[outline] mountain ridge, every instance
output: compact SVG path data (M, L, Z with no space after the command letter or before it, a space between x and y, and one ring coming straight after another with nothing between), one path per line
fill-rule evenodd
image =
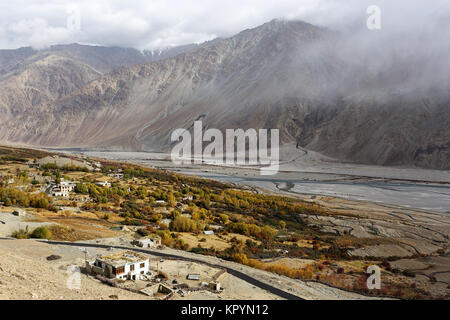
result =
M367 76L368 81L361 83L353 79L342 85L338 83L347 66L330 49L337 45L336 33L299 21L274 20L255 28L245 30L234 36L204 44L171 57L157 61L118 67L55 99L48 99L14 117L13 125L4 125L0 130L0 138L8 141L55 147L93 147L132 150L170 151L170 132L177 127L187 128L201 115L205 128L279 128L282 143L297 141L300 146L346 161L386 165L415 165L428 168L450 169L449 150L449 125L448 99L425 95L420 99L396 92L388 85L382 85L373 92L373 84L379 84L377 78ZM325 44L318 51L315 47L317 43ZM389 75L379 74L382 79Z

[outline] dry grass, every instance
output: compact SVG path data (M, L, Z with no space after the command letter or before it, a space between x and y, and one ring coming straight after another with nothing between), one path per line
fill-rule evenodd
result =
M82 218L51 217L44 220L50 222L57 223L58 225L55 230L51 230L53 234L52 240L76 241L83 240L89 240L103 238L115 237L122 234L118 231L114 231L109 228L113 225L103 220L99 220Z
M385 244L398 244L398 241L394 239L388 238L380 238L382 237L374 238L357 238L352 236L346 235L342 236L339 236L334 239L334 243L339 247L343 248L352 247L361 247L374 245Z
M220 237L216 235L211 235L187 233L180 232L178 234L181 239L192 248L198 247L199 244L203 248L213 248L217 250L217 251L221 251L231 247L232 246L231 239L235 238L239 241L245 243L248 239L252 240L251 238L243 235L231 233L227 235ZM261 242L253 240L255 242L259 244ZM202 239L206 239L206 241L201 241Z
M252 267L263 270L296 279L313 279L317 271L317 265L315 262L299 268L297 267L290 267L284 264L283 262L279 263L275 262L276 263L265 263L258 260L250 259L245 264Z
M298 269L303 268L307 266L315 264L314 260L307 259L291 258L279 258L274 261L266 262L265 261L266 265L271 266L284 266L289 268Z

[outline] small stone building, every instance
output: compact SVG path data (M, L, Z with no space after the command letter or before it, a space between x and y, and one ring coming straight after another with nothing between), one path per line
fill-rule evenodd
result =
M161 238L156 236L151 237L134 240L133 239L132 244L143 248L155 248L161 245Z

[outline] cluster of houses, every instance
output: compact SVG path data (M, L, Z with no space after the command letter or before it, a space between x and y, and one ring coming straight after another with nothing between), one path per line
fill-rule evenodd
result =
M108 174L108 178L109 177L117 179L123 179L124 175L123 173L119 171L120 172L112 173ZM121 170L120 168L119 170Z
M76 186L79 183L75 181L66 181L62 178L60 183L53 183L46 189L46 193L51 196L56 197L64 198L68 198L70 197L70 193L74 191ZM109 188L111 187L111 183L107 181L102 181L94 183L99 186Z

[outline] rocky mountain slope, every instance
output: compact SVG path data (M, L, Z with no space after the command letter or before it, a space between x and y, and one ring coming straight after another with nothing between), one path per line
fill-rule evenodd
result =
M430 88L420 90L401 87L408 80L415 81L407 66L396 62L394 67L375 72L362 65L349 64L338 52L339 37L334 33L303 22L275 20L254 29L246 30L230 38L206 43L166 59L143 64L119 67L108 73L104 73L107 68L93 68L94 61L77 68L78 72L62 72L58 78L50 72L47 80L40 75L39 93L22 90L24 97L15 101L17 94L3 89L9 87L2 83L2 107L10 120L0 127L0 140L58 147L86 147L133 150L170 150L170 132L176 128L191 128L193 120L202 119L205 128L279 128L282 143L296 141L299 145L343 160L386 165L416 165L429 168L450 169L450 96L446 90ZM71 61L65 55L51 56L27 66L23 72L29 73L49 59L69 68ZM26 109L20 101L31 101ZM95 60L95 55L85 55Z
M155 61L175 55L192 49L197 45L176 47L160 51L156 54L149 53L127 48L92 46L73 44L69 45L56 45L45 50L37 51L29 47L15 50L0 50L0 108L5 116L1 119L5 122L27 113L32 107L45 103L49 103L64 97L81 88L91 81L119 67Z

